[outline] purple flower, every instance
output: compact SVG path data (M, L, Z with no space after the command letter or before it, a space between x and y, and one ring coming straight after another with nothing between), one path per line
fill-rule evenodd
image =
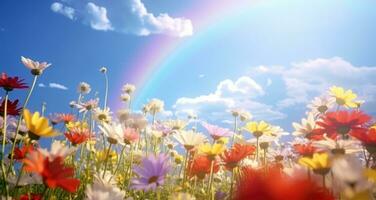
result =
M223 128L203 122L202 125L203 127L207 129L208 132L214 140L216 140L222 137L229 137L233 135L233 132L227 129Z
M172 134L173 129L167 126L166 125L159 122L158 122L154 124L153 129L159 131L161 131L163 134L163 136L166 136L170 134L171 132Z
M149 156L144 158L139 166L134 167L133 171L138 175L138 178L132 178L131 183L131 188L137 190L145 190L143 191L155 190L158 186L163 185L166 174L170 171L171 167L168 161L169 157L165 154L161 154L157 155L151 155Z

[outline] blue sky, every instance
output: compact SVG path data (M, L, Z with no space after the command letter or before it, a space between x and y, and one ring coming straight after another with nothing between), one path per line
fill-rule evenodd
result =
M111 103L113 107L117 104L121 84L134 79L131 74L123 74L128 63L142 51L144 47L159 39L170 41L182 41L179 48L172 52L168 59L157 67L164 71L153 75L148 83L139 87L135 106L139 107L149 99L156 97L166 101L166 115L184 116L186 112L192 110L198 113L200 117L213 122L222 123L230 118L227 110L237 107L247 109L258 119L266 119L291 131L291 121L296 121L304 116L305 106L311 99L325 91L330 85L335 84L354 90L367 101L365 108L368 113L375 114L376 74L375 40L376 30L375 26L376 14L373 9L376 5L376 1L327 1L323 0L313 1L257 1L257 4L248 4L243 1L236 2L250 7L246 9L225 11L221 8L215 13L205 12L209 8L215 8L218 2L212 0L204 1L147 0L87 1L30 1L4 0L0 3L0 70L24 78L30 83L32 78L20 62L21 55L42 61L47 61L53 64L40 78L39 83L44 83L47 87L38 87L33 96L30 107L39 109L42 101L47 101L47 112L63 112L68 110L68 102L77 98L76 87L79 82L86 81L103 97L103 78L98 71L101 65L109 68ZM199 26L201 21L214 14L219 17L204 26ZM50 82L66 86L67 90L49 87ZM18 92L11 98L24 98L25 94ZM200 11L200 4L205 4Z

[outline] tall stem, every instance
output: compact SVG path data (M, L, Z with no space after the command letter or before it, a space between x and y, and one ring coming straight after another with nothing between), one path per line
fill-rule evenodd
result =
M102 178L104 178L104 177L106 173L107 168L107 164L108 160L112 145L112 143L110 143L110 144L107 151L105 160L104 165L104 170Z
M233 168L231 174L232 174L231 177L230 194L229 193L230 197L229 199L232 200L233 192L233 188L235 175L234 174L235 170Z
M116 174L119 168L123 157L124 151L126 147L125 144L121 151L120 157L116 166L115 170L113 174L109 180L110 182L111 180L115 175L116 177Z
M26 99L23 105L21 113L18 120L16 129L15 133L15 137L14 141L12 145L11 153L10 164L9 166L12 166L13 162L14 152L15 146L17 142L17 136L19 132L20 127L23 117L23 113L26 108L27 105L30 99L32 93L35 87L38 77L39 76L35 75L33 80L32 85L30 89ZM10 167L8 170L9 171Z
M127 175L128 179L130 180L131 179L132 175L133 158L134 158L133 150L133 146L131 144L131 153L130 158L131 156L130 161L129 168L127 172ZM128 187L130 183L130 181L129 182L128 183Z
M183 188L186 181L188 170L187 171L188 160L189 154L189 150L186 150L186 153L184 163L184 169L183 180L182 184Z
M256 160L258 164L259 161L259 137L256 137Z
M109 84L108 79L107 72L104 73L105 79L105 93L104 104L104 108L102 109L106 109L107 107L108 94L108 90Z
M233 147L234 144L235 136L237 132L237 118L235 115L234 120L234 132L232 138L232 142L231 143Z
M5 154L6 137L7 127L7 110L8 98L9 94L8 96L8 91L7 91L5 96L4 105L3 122L3 129L2 134L3 132L2 148L2 160L4 160Z
M212 190L213 178L214 162L214 158L211 162L210 170L209 181L208 187L207 190L208 195L209 193L209 198L211 198L212 194Z
M132 107L131 109L132 101L132 97L130 97L128 105L128 109L131 114L132 112Z

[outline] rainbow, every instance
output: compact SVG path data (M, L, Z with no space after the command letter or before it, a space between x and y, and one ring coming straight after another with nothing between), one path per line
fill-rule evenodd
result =
M152 90L154 85L158 82L158 78L163 77L174 65L173 63L177 61L182 55L186 56L194 52L198 45L202 45L206 39L216 33L212 30L219 28L225 30L236 24L236 22L240 22L244 15L249 13L255 4L261 1L252 1L252 3L248 0L240 0L235 3L231 0L209 0L192 6L187 9L183 16L191 16L192 21L194 28L194 35L186 38L158 37L146 45L140 48L132 61L125 64L123 73L128 83L134 84L137 88L134 103L136 107L140 106L142 102L146 101L145 96L148 92ZM115 108L119 108L120 104L117 97L116 102L112 102ZM112 92L119 96L119 89ZM119 83L119 86L126 83ZM195 12L193 16L192 12Z

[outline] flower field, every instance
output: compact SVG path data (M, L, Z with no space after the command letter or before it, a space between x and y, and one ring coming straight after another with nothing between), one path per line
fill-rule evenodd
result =
M139 112L131 107L136 87L130 84L123 85L121 99L124 105L124 109L112 110L108 105L108 86L109 78L105 66L99 70L98 76L102 76L106 91L102 98L87 99L92 87L83 81L77 87L76 101L67 102L71 109L64 113L46 113L44 108L36 110L28 106L40 76L48 76L49 63L36 61L21 56L21 61L34 79L30 84L24 81L23 77L11 76L4 72L0 76L1 100L0 112L1 154L1 172L0 187L1 199L33 200L48 199L78 199L101 200L142 199L215 200L327 200L333 199L350 200L363 200L374 199L376 175L376 120L362 108L363 101L349 88L333 86L320 96L313 99L307 107L307 111L301 121L291 123L294 131L289 133L267 120L252 120L252 110L233 109L227 113L233 118L232 128L223 128L192 115L185 119L159 119L158 114L164 110L164 101L152 98ZM26 99L21 99L14 94L15 89L26 93Z

